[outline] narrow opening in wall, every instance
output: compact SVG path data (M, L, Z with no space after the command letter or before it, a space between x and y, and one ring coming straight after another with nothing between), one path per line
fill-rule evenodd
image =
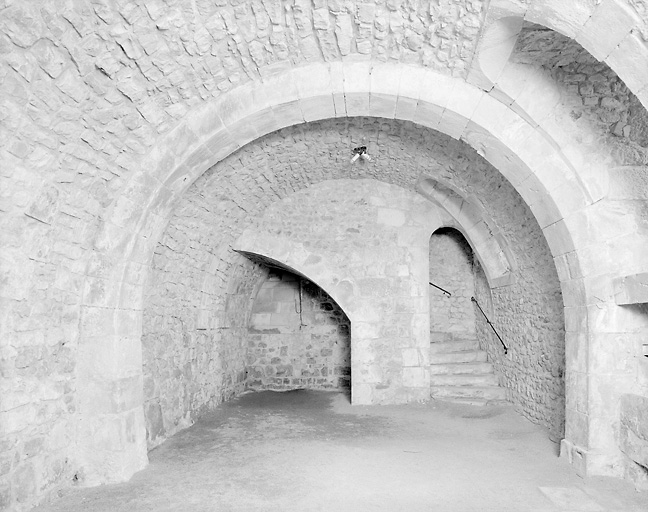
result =
M642 347L642 353L644 357L648 358L648 343L644 343Z
M247 366L248 388L256 390L336 389L349 394L351 376L350 321L338 304L321 288L307 279L283 269L270 268L268 276L260 288L253 305L248 330Z
M430 239L429 268L429 279L432 286L430 293L430 318L431 342L476 341L475 316L474 307L470 299L475 293L475 278L473 268L474 257L470 246L461 233L457 230L450 228L441 228L434 233Z
M489 402L502 402L506 400L506 392L499 384L499 380L489 359L487 336L484 331L483 322L477 315L476 309L471 300L473 296L483 296L487 286L485 277L468 242L457 229L443 228L436 231L430 239L429 262L429 279L432 286L430 293L430 367L431 397L480 405Z

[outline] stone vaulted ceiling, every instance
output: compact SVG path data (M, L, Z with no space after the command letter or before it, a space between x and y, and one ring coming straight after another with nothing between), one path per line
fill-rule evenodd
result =
M567 349L565 449L584 472L620 475L623 469L618 423L620 397L633 393L648 396L648 377L635 354L648 329L644 306L622 308L617 305L642 303L633 287L648 270L643 254L648 250L645 167L648 163L648 2L644 0L381 0L362 2L330 0L149 0L0 0L0 388L3 437L0 441L0 500L24 510L57 488L85 478L88 484L124 480L146 464L142 388L141 341L146 297L144 292L156 251L173 216L187 207L185 191L206 171L247 145L260 149L258 139L281 128L336 117L388 117L462 140L461 151L479 154L506 178L534 217L551 253L563 298ZM466 188L465 204L488 204L488 191ZM314 176L327 172L319 154L311 162ZM210 247L212 256L231 250L214 242Z

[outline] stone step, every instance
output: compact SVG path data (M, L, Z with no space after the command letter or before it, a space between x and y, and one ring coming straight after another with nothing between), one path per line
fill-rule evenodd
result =
M474 374L466 373L464 374L436 374L430 376L430 382L431 386L466 386L477 387L498 386L498 378L493 374Z
M493 374L493 368L491 363L478 361L478 362L445 363L438 364L434 363L430 364L430 374L433 375L460 374Z
M508 404L508 401L502 398L496 399L479 398L475 398L439 397L432 397L438 401L448 402L461 405L479 406L496 405L503 405Z
M477 340L467 340L463 341L440 342L430 343L430 353L450 353L471 350L479 350L479 344Z
M477 350L466 350L468 351L445 353L434 353L430 354L430 364L432 365L454 363L485 362L487 359L487 355L485 351Z
M431 386L431 398L446 400L449 399L480 399L498 401L506 401L506 393L504 388L493 386L483 386L479 387L469 386Z

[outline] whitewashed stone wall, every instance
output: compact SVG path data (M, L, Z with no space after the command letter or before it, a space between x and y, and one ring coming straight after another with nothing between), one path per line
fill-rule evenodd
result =
M430 267L429 276L431 282L451 293L450 297L434 287L430 287L430 334L431 342L462 340L477 340L475 307L471 300L475 293L475 283L476 275L479 271L479 262L475 259L471 248L465 239L458 231L449 229L441 229L434 233L430 239L429 260Z
M245 358L247 348L245 343L250 303L265 272L257 265L237 255L220 263L220 268L210 268L199 245L200 232L188 230L186 224L182 232L172 225L158 247L154 260L155 288L163 290L163 295L150 295L144 319L146 329L142 341L144 381L144 410L146 419L148 447L152 448L176 432L192 424L201 413L238 394L245 388L247 376ZM228 282L214 280L214 271L227 272ZM214 315L205 315L209 307L214 310ZM180 273L167 272L175 266ZM211 281L207 288L203 285L205 281ZM189 271L193 265L196 271Z
M350 389L351 360L350 355L350 322L344 312L330 296L315 284L292 273L272 268L267 278L263 283L255 299L250 318L247 339L247 388L258 390L265 389Z
M488 290L483 280L477 279L477 298L509 348L509 354L504 356L501 344L483 318L477 316L478 336L497 372L503 377L501 382L508 390L508 397L524 415L536 423L546 426L553 441L558 442L564 434L565 362L565 326L562 294L555 267L550 257L546 241L537 228L537 224L526 208L508 211L516 223L515 227L508 223L499 224L516 259L515 284ZM497 213L502 221L509 207L503 207Z

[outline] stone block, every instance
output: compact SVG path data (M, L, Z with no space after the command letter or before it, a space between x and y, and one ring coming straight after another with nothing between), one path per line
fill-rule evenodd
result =
M547 198L541 203L545 208L546 212L543 218L543 223L546 224L552 220L557 221L570 215L576 212L584 210L592 201L583 186L581 180L575 179L567 179L557 184L550 192L551 199ZM549 183L550 178L544 181ZM556 207L552 208L553 204Z
M438 125L438 130L455 139L460 139L468 127L469 119L463 115L448 108L446 108L443 113Z
M430 384L429 376L424 368L420 367L404 367L402 370L402 383L404 387L423 388L429 388Z
M448 104L455 93L455 89L457 85L458 81L438 73L428 71L422 78L419 84L419 103L425 103L439 107L442 111Z
M343 92L339 93L333 93L333 99L335 111L335 117L347 117L346 103L346 99L344 93Z
M352 323L352 338L354 341L354 345L361 340L377 339L380 335L380 326L372 323L368 323L360 321L356 321Z
M123 283L111 281L110 280L96 277L89 277L84 280L83 287L83 304L87 306L103 307L104 308L116 305L120 292Z
M626 375L634 371L635 365L635 359L639 352L639 344L636 337L628 333L590 333L589 356L589 367L591 372L598 373Z
M389 63L382 64L374 64L371 69L370 84L371 96L377 95L396 99L399 93L401 76L401 66Z
M431 129L445 131L439 127L444 113L444 108L435 104L419 100L417 103L413 121L416 123Z
M228 134L236 143L236 147L242 147L254 140L259 136L254 125L248 123L246 119L241 120L228 125Z
M345 92L345 108L347 116L351 117L364 115L369 111L370 101L370 92Z
M220 102L209 102L202 106L195 116L188 116L187 121L190 125L191 130L205 138L207 138L213 134L223 129L225 126L220 116Z
M570 230L567 226L563 219L542 229L554 257L563 254L574 252L575 249Z
M518 116L506 105L494 98L489 94L484 94L476 106L470 118L472 122L477 124L499 139L507 142L511 136L520 137L520 130L524 130L527 124L526 121Z
M588 331L588 316L587 307L583 304L565 307L565 327L566 333L582 333Z
M285 102L281 104L273 105L272 111L276 120L276 124L277 128L282 128L305 122L304 115L301 109L301 104L299 100L295 100L293 101Z
M59 189L51 185L43 188L30 205L26 213L29 216L47 224L51 224L59 210Z
M133 337L113 335L101 335L99 336L85 336L79 344L79 360L84 372L90 375L110 380L142 371L142 350L138 337Z
M300 99L315 98L323 96L331 96L331 75L330 67L326 65L317 63L305 66L301 66L294 68L291 72L293 80L297 87L298 93Z
M264 81L263 86L263 93L265 105L272 107L286 103L290 103L298 101L300 97L300 91L293 71L277 74ZM300 73L300 79L304 76ZM258 105L260 108L262 105Z
M581 30L583 26L590 18L594 9L594 5L590 2L572 1L574 2L565 2L561 0L533 0L529 5L524 17L526 21L543 25L567 36L573 39L576 34Z
M588 413L582 413L572 409L566 409L566 424L565 439L575 446L587 446L589 443L589 425L590 421Z
M220 161L240 147L239 141L234 138L228 129L220 129L210 134L209 138L205 141L205 145L209 147L216 161Z
M421 86L428 72L423 68L412 66L401 66L401 78L399 84L399 90L398 94L400 103L401 98L406 102L409 100L418 101L420 96Z
M587 414L588 410L588 377L586 373L582 373L575 371L571 371L566 374L565 383L565 407L583 414Z
M305 98L300 98L300 108L303 114L304 121L309 122L325 119L333 118L336 115L335 106L332 95L327 95Z
M160 437L164 437L165 433L162 411L159 402L156 400L150 400L144 405L147 430L147 437L149 442L153 442Z
M25 504L29 504L35 494L37 489L41 483L37 477L38 472L35 467L35 463L34 459L23 461L13 473L12 482L12 486L15 491L15 498L18 503Z
M374 403L373 399L374 399L373 393L374 391L372 385L367 383L362 383L356 382L354 378L352 381L351 398L352 405L370 405Z
M635 26L641 22L630 6L619 0L604 0L595 10L590 18L576 35L575 40L591 53L598 61L605 61L615 48L622 42Z
M95 415L100 414L120 414L143 405L143 391L142 374L123 377L117 377L110 380L100 380L96 379L87 382L87 388L83 392L83 396L81 399L81 408L87 414ZM96 377L101 378L98 374Z
M395 118L401 120L410 121L414 121L416 116L417 108L417 101L418 100L402 96L399 96L396 105Z
M369 115L388 119L392 119L395 117L396 109L397 97L384 95L372 92L369 101Z
M453 94L449 99L447 103L446 108L448 111L453 112L467 119L471 119L475 110L482 100L483 96L487 93L461 81L455 81L453 84Z
M402 350L402 359L404 367L420 367L424 365L422 354L420 350L415 348L407 348Z
M636 94L646 87L648 80L648 66L645 65L648 60L648 46L638 33L630 32L613 50L606 59L607 64L617 72L627 86Z
M13 500L11 488L9 481L0 481L0 509L5 510L10 510L11 505L12 507Z
M648 303L648 273L641 273L632 275L614 278L613 282L615 303L619 305L637 304Z
M263 136L276 130L283 126L284 119L282 113L281 113L284 108L284 104L280 106L274 106L271 108L265 108L257 110L244 118L243 122L248 123L253 126L255 131L259 136ZM300 114L299 118L300 118L299 122L304 122L301 118L301 109L299 109ZM216 161L212 161L212 166Z

